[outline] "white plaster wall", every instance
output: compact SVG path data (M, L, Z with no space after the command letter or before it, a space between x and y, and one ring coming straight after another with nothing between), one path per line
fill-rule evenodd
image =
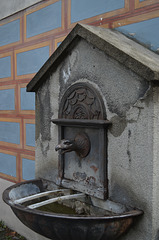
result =
M159 238L159 88L155 88L154 91L153 99L154 103L154 111L153 118L154 122L153 135L153 191L152 200L153 206L152 213L153 231L152 239L154 240L158 240Z
M28 7L34 4L43 1L41 0L0 0L0 20L11 15Z
M17 217L14 214L10 207L6 204L4 202L2 199L2 197L0 197L0 220L4 221L8 227L9 227L23 236L28 240L48 240L48 238L46 238L34 232L19 221ZM4 190L14 184L9 181L7 181L0 178L0 196L2 196Z
M153 111L152 91L150 96L145 99L137 102L135 106L130 109L126 116L127 125L123 133L117 137L113 137L110 132L108 138L109 139L108 146L108 160L109 188L110 198L114 199L114 201L118 201L121 203L141 209L144 211L144 215L142 216L140 221L138 221L134 228L131 228L127 235L122 237L121 240L132 240L136 239L143 240L158 240L151 237L155 234L153 224L153 196L152 198L153 190L153 143ZM156 219L158 214L156 213Z
M50 125L50 129L47 128L48 123L50 123L50 119L54 119L58 118L58 106L59 86L59 81L55 81L55 79L59 79L59 75L58 71L54 73L53 73L49 80L48 81L48 87L46 90L46 86L42 87L41 88L36 95L36 154L35 152L36 160L36 178L42 178L56 182L58 181L58 152L55 151L55 148L58 142L58 129L56 125L52 123ZM47 108L45 105L45 114L43 111L42 107L41 107L43 102L45 101L46 95L49 96L47 106L51 106L50 107L47 112ZM45 121L41 123L39 123L39 119L43 119ZM49 135L50 133L50 137L43 137L44 134ZM51 110L51 114L49 115L50 110ZM46 132L48 133L43 133Z

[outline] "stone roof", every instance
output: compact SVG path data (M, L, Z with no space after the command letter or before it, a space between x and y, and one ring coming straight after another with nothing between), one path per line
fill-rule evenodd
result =
M130 69L145 79L149 81L159 81L159 55L155 53L136 42L126 37L126 36L115 30L108 29L82 24L77 24L60 45L56 50L45 63L30 82L27 86L27 91L33 92L37 91L39 87L48 77L56 68L61 61L63 61L64 56L70 51L73 45L81 38L85 39L85 40L104 52L111 57Z

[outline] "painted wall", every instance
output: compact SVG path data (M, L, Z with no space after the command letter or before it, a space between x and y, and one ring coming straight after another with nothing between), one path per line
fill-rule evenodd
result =
M159 0L103 0L97 1L93 0L58 0L36 1L36 0L31 3L40 2L35 5L0 21L0 152L1 156L0 173L1 178L14 182L18 182L27 179L34 178L34 159L35 143L34 138L35 120L35 112L34 114L35 104L34 93L26 93L25 87L42 65L55 50L77 22L85 23L106 28L114 28L145 45L157 53L159 50L159 33L158 29L159 21ZM5 4L0 8L5 10L8 1L4 0ZM26 7L24 0L23 8ZM21 10L18 7L17 11Z

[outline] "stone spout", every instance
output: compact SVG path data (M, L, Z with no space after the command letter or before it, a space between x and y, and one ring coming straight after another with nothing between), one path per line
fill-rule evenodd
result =
M76 151L76 147L77 148L74 140L70 140L62 139L60 143L55 147L56 152L57 151L61 150L61 154L63 154L67 152Z
M90 148L90 142L88 137L85 133L81 133L77 135L76 136L74 140L62 139L60 143L55 147L56 152L57 151L61 150L61 154L63 154L69 152L75 151L77 154L78 155L83 158L87 156L89 154Z

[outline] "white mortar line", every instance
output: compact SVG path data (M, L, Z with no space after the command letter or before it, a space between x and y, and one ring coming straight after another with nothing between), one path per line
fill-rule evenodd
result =
M30 210L31 209L37 208L41 206L45 206L44 205L52 203L57 201L66 200L72 199L76 198L83 197L86 195L82 193L79 194L75 194L63 196L50 199L34 204L27 206Z
M70 194L70 190L68 189L57 189L59 190L55 190L38 193L30 196L24 197L26 198L21 198L14 201L15 204L18 204L31 200L41 197L46 196L52 193L61 192L67 192L67 190Z

